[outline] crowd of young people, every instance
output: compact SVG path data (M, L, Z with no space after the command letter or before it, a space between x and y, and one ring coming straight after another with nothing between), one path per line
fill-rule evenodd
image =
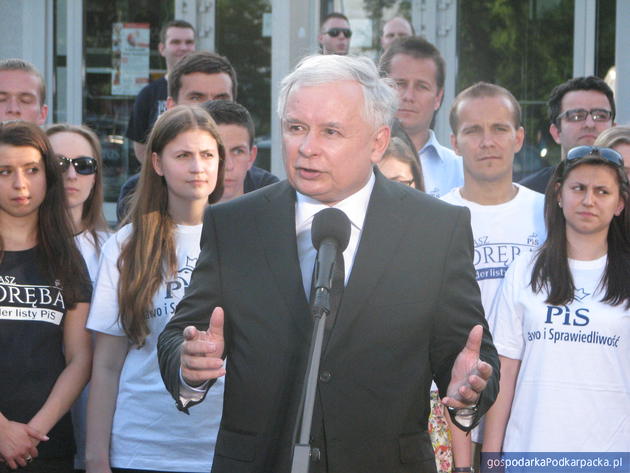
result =
M108 226L103 215L103 164L98 136L85 127L58 123L44 129L22 120L0 123L0 344L8 354L0 363L0 471L20 468L30 472L63 472L78 469L93 473L152 471L201 472L210 470L222 412L223 382L217 381L201 405L182 416L164 387L157 362L157 339L184 294L199 254L204 209L224 199L226 174L240 165L244 177L255 160L252 119L240 105L223 100L202 107L174 106L157 117L142 149L144 162L137 186L127 204L127 215L116 230ZM546 234L527 252L513 258L482 299L501 360L501 393L486 417L483 435L476 436L484 452L571 451L625 451L630 437L628 417L610 415L609 406L629 407L630 309L630 235L628 167L623 164L630 148L630 129L620 126L604 131L593 145L573 147L553 171L544 196L545 229L535 228L538 236ZM485 213L496 220L498 206L468 200L473 170L466 162L472 136L484 127L463 127L465 106L455 106L454 147L464 158L464 184L443 196L443 200L471 208L474 237L504 230L478 216ZM439 471L470 471L470 446L451 423L434 388L430 424ZM387 178L424 192L425 178L414 142L396 121L391 140L378 167ZM614 107L611 115L599 109L563 111L556 123L580 120L614 120ZM543 198L511 182L511 164L508 188L515 193L503 207L527 195L542 205ZM522 143L519 108L517 122L497 131ZM491 85L480 85L486 91L467 100L500 100ZM509 209L502 222L511 217L516 227L521 216ZM506 116L511 117L519 106L507 104Z

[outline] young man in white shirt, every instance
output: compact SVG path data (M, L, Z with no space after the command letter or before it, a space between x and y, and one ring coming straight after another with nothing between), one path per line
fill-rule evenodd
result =
M544 219L544 196L512 182L514 156L523 146L525 132L521 124L521 109L515 97L503 87L483 82L479 82L461 92L456 98L451 108L449 117L452 130L451 141L453 149L463 158L464 176L464 185L453 189L441 198L446 202L466 207L470 210L474 244L474 263L484 311L488 314L495 295L509 266L519 254L533 251L544 241L546 234ZM455 457L469 455L470 442L459 429L452 429ZM473 432L473 440L481 443L482 430Z
M417 36L411 36L395 42L382 55L379 66L382 75L387 76L395 81L399 96L399 107L396 115L415 146L421 162L426 192L436 197L442 196L454 187L463 185L463 174L461 158L438 142L431 127L434 115L440 107L443 98L445 74L445 62L438 49L424 38Z

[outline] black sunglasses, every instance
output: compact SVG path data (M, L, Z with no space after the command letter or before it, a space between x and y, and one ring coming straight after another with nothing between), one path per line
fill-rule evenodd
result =
M346 28L331 28L324 34L327 34L332 37L336 37L340 34L343 34L346 38L350 38L352 36L352 32L350 29Z
M70 164L72 164L77 174L86 175L90 175L96 173L97 169L97 163L95 159L91 157L83 156L76 157L71 159L66 157L62 155L57 155L58 163L62 172L66 172L69 168Z
M567 153L566 160L570 161L586 157L600 157L620 167L623 167L623 159L620 153L614 150L609 148L589 146L584 145L573 148Z

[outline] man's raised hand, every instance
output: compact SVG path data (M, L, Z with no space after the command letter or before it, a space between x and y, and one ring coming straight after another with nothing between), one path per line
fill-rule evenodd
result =
M190 386L198 386L209 380L216 379L226 374L222 357L225 348L223 331L224 321L224 312L222 308L216 307L211 314L209 327L207 331L201 331L192 326L188 326L183 330L184 340L181 353L181 372L184 379Z
M447 396L442 399L443 404L451 407L458 408L466 407L477 403L481 393L485 388L488 380L492 373L492 366L485 362L479 360L483 329L482 325L476 325L469 334L466 345L459 354L456 359L453 366L451 376L451 381L447 389Z

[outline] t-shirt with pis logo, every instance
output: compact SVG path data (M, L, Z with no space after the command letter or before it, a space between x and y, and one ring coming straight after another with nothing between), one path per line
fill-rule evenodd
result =
M60 282L48 279L39 264L41 258L38 247L22 251L5 251L0 265L0 345L2 355L0 359L0 411L9 420L27 424L46 401L57 379L66 366L63 350L63 330L67 309ZM39 458L69 457L75 451L70 413L64 415L48 434L49 440L38 445ZM91 297L91 286L85 285L77 302L89 302Z
M143 347L131 345L125 359L119 378L119 387L112 427L110 454L111 467L139 470L206 472L211 468L217 434L222 414L224 379L220 377L208 392L204 401L190 410L187 416L176 409L175 402L164 386L160 373L157 355L157 341L161 332L172 316L188 285L199 255L202 224L193 226L177 225L174 231L175 250L177 257L177 273L168 277L154 295L150 309L145 315L150 332ZM117 265L121 250L132 231L132 225L125 225L103 245L95 289L95 293L88 320L87 327L94 331L120 337L127 337L118 317L119 311L117 291L120 276Z
M508 271L490 312L489 321L495 345L500 355L521 361L510 416L506 429L503 451L509 452L626 452L630 443L630 324L630 313L623 304L615 306L601 302L604 292L599 285L607 263L607 255L592 261L568 260L576 289L573 302L565 306L556 306L546 303L547 294L544 290L537 294L529 287L534 257L534 253L522 255L516 259Z

